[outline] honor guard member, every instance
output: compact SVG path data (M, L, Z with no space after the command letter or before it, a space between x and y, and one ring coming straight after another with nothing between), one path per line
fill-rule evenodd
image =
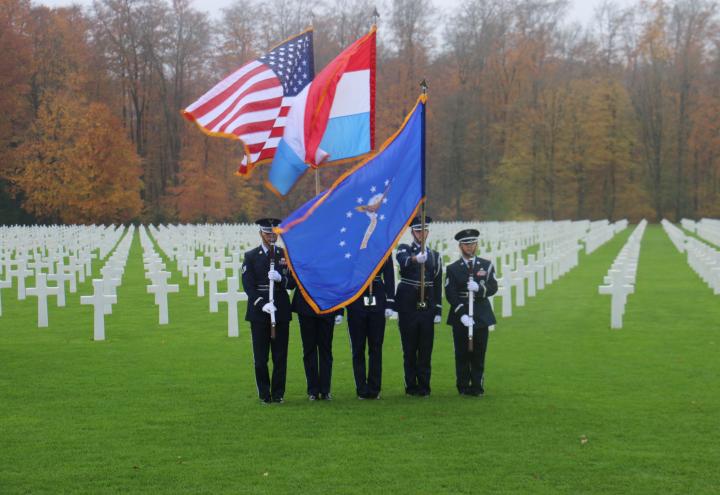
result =
M385 319L393 314L395 282L393 262L389 255L380 272L374 279L366 291L357 299L347 306L347 320L352 350L353 369L356 386L356 392L359 399L379 399L381 388L382 362L382 348L386 323ZM367 373L366 368L365 349L367 343L368 354Z
M289 274L284 250L276 245L277 236L272 229L280 224L280 220L272 218L264 218L256 222L260 229L261 245L245 253L242 268L242 283L248 298L247 310L245 319L250 322L251 330L256 381L259 397L262 403L266 404L271 402L282 403L284 399L286 377L289 325L291 318L291 307L287 290L295 287L294 279ZM268 359L270 351L272 352L273 371L271 381L268 369ZM275 322L274 329L270 318L273 313ZM272 301L270 295L271 280L273 285Z
M333 359L332 346L334 327L337 317L342 313L320 314L316 313L301 294L300 289L296 288L292 302L292 311L298 314L303 350L303 361L307 383L307 392L309 400L332 400L331 391L331 380Z
M484 392L483 382L485 357L489 335L488 327L496 323L492 307L488 298L497 292L497 284L493 264L488 260L475 256L479 231L472 229L466 229L456 234L455 238L459 243L461 255L460 259L447 266L446 272L445 291L450 307L447 323L452 326L454 341L456 368L456 385L460 394L478 396L482 396ZM473 331L472 351L469 348L469 330L472 325ZM473 300L472 317L469 316L469 305L471 294Z
M441 322L442 302L442 261L438 252L427 248L423 251L421 247L429 232L427 226L432 220L429 216L425 216L425 230L419 216L413 219L410 226L414 241L411 245L399 244L396 257L400 271L400 282L397 288L395 308L399 315L399 326L403 350L405 382L405 390L408 395L421 396L430 396L431 359L434 337L434 324ZM424 269L424 280L421 284L421 273ZM423 283L425 289L420 291Z

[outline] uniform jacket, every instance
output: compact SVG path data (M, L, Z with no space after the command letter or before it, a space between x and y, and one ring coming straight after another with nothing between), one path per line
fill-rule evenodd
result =
M270 250L266 253L261 245L245 253L242 268L242 278L243 288L248 297L246 316L246 321L265 322L270 322L270 315L262 311L262 307L269 301L269 282L267 274L270 268ZM290 301L287 290L294 288L296 284L289 271L284 251L281 247L276 246L275 259L275 269L282 277L282 281L274 283L274 303L277 309L275 316L277 322L286 322L291 320L291 312Z
M373 306L365 306L363 297L369 295L370 290L368 289L352 303L347 306L347 310L359 311L382 312L387 308L393 308L395 301L395 276L393 264L391 255L386 261L381 270L375 278L372 284L372 293L375 297L376 304Z
M462 258L447 266L446 273L445 292L450 308L447 323L451 325L461 324L460 320L462 315L468 314L468 304L469 300L467 285L471 272L474 281L480 285L479 291L474 294L473 318L476 325L484 327L494 325L496 321L490 302L488 298L497 292L497 284L494 267L490 261L479 257L474 257L472 264L472 272L466 262Z
M421 246L414 241L411 245L399 244L396 257L400 271L400 282L397 288L395 300L395 310L399 312L411 312L417 310L417 304L419 300L421 267L425 268L425 296L428 308L432 309L434 315L440 316L442 312L442 261L438 252L433 250L428 250L429 254L428 258L424 264L417 263L412 260L413 256L420 253Z

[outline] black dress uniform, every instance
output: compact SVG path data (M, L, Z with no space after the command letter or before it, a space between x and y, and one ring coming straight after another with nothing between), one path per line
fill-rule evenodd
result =
M492 307L488 298L496 293L498 288L493 265L489 260L474 256L469 259L462 258L447 266L446 271L445 293L450 306L447 322L453 330L456 366L456 384L460 394L477 395L484 394L483 380L485 356L488 342L488 327L496 323ZM473 352L468 351L468 327L461 322L462 315L468 315L469 298L468 283L470 275L479 286L479 291L474 294L473 315ZM472 242L477 242L478 230L470 229L455 235L458 240L468 239Z
M385 309L392 309L394 302L395 281L392 258L388 257L379 275L375 277L370 288L360 297L347 307L347 320L352 349L353 368L356 386L356 392L359 398L366 399L378 399L381 389L382 361L382 347L384 339L385 325ZM366 372L365 348L367 342L368 349L368 363Z
M303 350L303 360L307 383L307 392L310 399L330 400L331 381L333 357L332 350L334 323L336 313L326 314L317 314L304 298L297 288L292 299L292 311L298 314Z
M289 331L289 323L291 319L291 306L287 290L295 288L294 279L290 276L284 251L281 247L275 246L274 253L275 269L282 277L281 281L274 283L274 304L277 309L275 313L276 325L276 337L271 340L271 316L262 310L263 306L269 302L269 284L268 273L270 269L272 252L268 247L262 245L245 253L242 268L242 277L243 287L248 297L247 309L245 319L250 322L251 329L256 382L260 400L264 402L282 402L285 390ZM270 351L272 352L273 369L271 381L267 364ZM278 220L272 222L274 227L279 224Z
M434 320L442 315L442 261L438 252L427 249L428 255L427 259L423 264L413 261L413 257L421 252L421 245L415 241L411 245L399 244L396 257L400 271L400 282L397 288L395 308L399 315L399 328L402 342L406 393L412 395L426 396L430 394L431 360L434 338ZM425 270L425 296L424 306L420 307L420 273ZM419 217L410 224L413 231L422 229ZM426 224L430 223L430 218L426 217Z

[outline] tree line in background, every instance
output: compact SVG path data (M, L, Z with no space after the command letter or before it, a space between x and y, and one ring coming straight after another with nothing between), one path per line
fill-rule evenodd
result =
M394 132L414 103L423 77L429 81L428 132L428 207L436 219L598 219L720 216L720 40L718 2L702 0L642 1L627 10L605 2L587 27L567 24L568 2L559 0L465 0L453 12L439 12L430 0L389 0L380 10L377 85L377 146ZM35 222L87 223L248 221L261 214L285 215L314 195L316 181L309 173L282 203L262 186L266 170L261 166L248 181L233 175L243 155L238 142L207 137L182 117L179 111L232 71L308 25L313 20L317 70L368 29L375 2L368 0L238 0L215 19L191 7L190 0L97 0L90 9L40 7L26 0L0 0L0 150L0 223ZM325 188L346 169L347 165L322 168L319 179Z

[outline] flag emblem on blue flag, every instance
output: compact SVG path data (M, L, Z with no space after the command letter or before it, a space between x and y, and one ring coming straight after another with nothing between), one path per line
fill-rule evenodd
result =
M327 190L308 202L285 219L276 230L284 242L289 263L304 297L315 310L321 313L328 313L348 304L361 295L384 262L424 199L424 143L425 95L423 95L398 131L382 147L379 153L345 173Z

